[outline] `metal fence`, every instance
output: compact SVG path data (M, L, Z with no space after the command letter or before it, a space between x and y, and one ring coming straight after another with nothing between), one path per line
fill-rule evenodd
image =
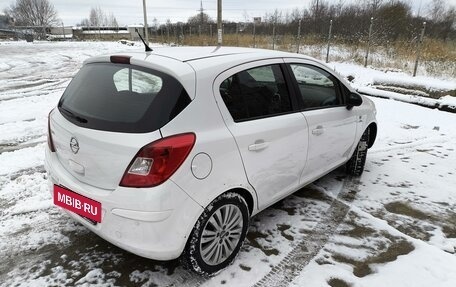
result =
M339 44L343 43L356 46L359 51L365 50L362 63L365 67L372 62L371 55L373 48L383 47L390 56L393 43L387 40L378 39L375 30L375 19L371 18L364 34L356 35L348 39L333 33L333 26L338 24L330 20L327 26L328 28L326 35L303 35L302 30L301 21L295 24L295 32L291 34L289 26L285 30L282 26L275 23L225 23L223 26L223 45L285 50L291 52L302 53L304 45L315 44L324 45L325 49L324 55L320 58L328 63L331 59L333 45ZM217 45L216 24L193 25L180 23L182 24L173 24L163 25L149 32L151 42L174 46L191 45L204 46ZM413 76L416 76L421 57L421 50L426 28L426 22L423 22L419 35L411 35L411 39L408 44L410 52L415 55L413 71Z

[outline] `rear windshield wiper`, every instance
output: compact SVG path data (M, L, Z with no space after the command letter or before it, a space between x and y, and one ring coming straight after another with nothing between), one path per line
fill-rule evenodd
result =
M79 116L77 116L72 112L67 109L63 108L65 107L60 106L60 109L68 116L69 116L77 121L81 123L87 123L88 121L88 120Z

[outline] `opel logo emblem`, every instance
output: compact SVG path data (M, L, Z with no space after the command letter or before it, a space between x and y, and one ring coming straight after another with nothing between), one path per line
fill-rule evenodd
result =
M80 146L79 148L79 144L76 138L74 137L72 137L70 141L70 147L73 153L76 154L78 153Z

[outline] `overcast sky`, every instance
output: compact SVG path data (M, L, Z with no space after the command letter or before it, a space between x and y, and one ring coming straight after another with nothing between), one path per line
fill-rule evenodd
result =
M74 25L80 22L84 18L88 18L89 14L90 8L100 6L106 13L113 13L120 25L135 24L143 24L142 0L50 0L54 5L65 25ZM230 20L244 20L246 15L250 18L257 16L262 16L267 12L271 12L277 8L284 11L292 9L296 7L308 7L310 0L262 0L258 1L250 0L222 0L223 4L223 19ZM163 1L151 0L147 0L147 6L148 24L152 23L154 16L160 23L164 23L169 18L172 22L185 21L191 16L195 15L200 7L200 0L169 0ZM421 6L421 15L423 15L428 5L433 0L408 0L416 14ZM206 0L202 2L206 13L215 19L216 17L216 6L217 0ZM14 0L1 0L0 7L0 11L9 6ZM456 0L446 0L447 5L451 5L456 6ZM341 0L346 3L355 2L357 0ZM327 0L336 4L340 0Z

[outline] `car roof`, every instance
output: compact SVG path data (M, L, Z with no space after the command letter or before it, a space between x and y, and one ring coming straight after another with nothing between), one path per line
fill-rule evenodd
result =
M164 59L168 64L170 59L193 66L193 63L198 62L197 66L201 66L207 65L207 68L213 68L216 66L224 67L223 66L235 65L239 63L265 59L280 58L299 58L314 61L318 60L301 54L285 52L274 50L251 48L216 46L207 46L203 47L194 46L190 47L154 47L152 52L136 51L131 51L124 53L115 53L115 55L122 55L130 57L134 60L151 64L160 65ZM109 55L93 57L85 61L85 63L94 62L109 62Z
M210 47L164 47L156 48L145 58L143 53L138 54L140 60L152 63L159 63L157 57L161 57L175 60L179 62L188 64L201 76L205 74L208 76L216 74L230 68L244 63L268 59L287 58L295 58L306 59L314 62L318 60L301 54L271 50L251 48L208 46Z
M240 60L256 60L273 58L297 57L312 60L316 59L300 54L271 50L251 48L207 46L203 47L193 46L191 47L154 47L152 52L131 52L123 53L123 55L127 55L135 59L152 63L157 63L157 57L161 57L175 60L184 63L190 63L196 61L202 61L206 63L210 66L231 64Z

